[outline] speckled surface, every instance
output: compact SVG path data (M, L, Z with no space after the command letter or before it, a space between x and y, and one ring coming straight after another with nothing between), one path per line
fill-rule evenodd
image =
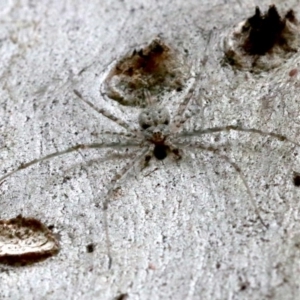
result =
M31 266L19 267L0 266L0 299L113 299L122 293L127 293L130 300L149 299L299 299L300 251L299 199L300 190L293 185L293 173L300 172L299 149L293 143L251 133L235 132L223 132L194 138L199 142L216 147L242 170L240 174L222 156L196 149L185 149L185 155L179 163L168 157L163 163L152 159L150 167L141 172L136 169L120 183L121 188L114 195L106 213L108 227L101 205L114 172L132 159L134 150L117 153L112 150L91 150L68 154L28 168L8 178L0 186L0 217L5 220L20 215L37 218L47 225L54 225L53 231L60 239L61 250L57 256ZM94 104L107 109L133 125L137 124L139 108L122 107L116 102L102 97L99 92L100 86L114 61L132 49L146 43L160 34L177 49L186 49L187 59L191 72L202 72L198 87L201 91L199 101L201 112L193 121L203 128L239 124L243 126L283 134L293 141L299 141L299 75L289 76L290 71L299 67L300 58L297 54L277 69L255 75L243 72L233 72L230 67L222 65L222 39L232 27L253 13L256 3L263 9L267 8L268 1L254 1L243 5L236 1L160 1L107 1L101 3L76 1L8 1L0 5L0 79L0 169L1 175L22 163L79 143L93 143L101 138L101 130L122 130L117 125L98 114L79 100L73 93L74 88ZM189 80L184 91L164 95L162 102L173 115L189 86ZM256 206L267 228L258 219L241 175L249 186ZM285 10L293 7L300 17L300 8L296 1L286 1L279 8ZM108 252L113 260L110 269ZM206 61L201 66L199 60Z

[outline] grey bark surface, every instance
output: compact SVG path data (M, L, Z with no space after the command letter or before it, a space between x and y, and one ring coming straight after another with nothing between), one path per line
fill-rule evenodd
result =
M214 146L242 169L240 174L221 156L197 149L184 149L184 158L176 163L171 157L161 162L154 159L148 168L142 171L135 169L121 182L119 191L113 195L106 214L108 226L101 204L112 176L127 162L133 159L132 151L90 150L71 153L28 168L6 179L0 187L0 219L9 219L21 214L26 217L34 217L49 225L54 225L54 231L60 239L61 250L57 256L33 265L16 268L0 265L0 299L113 299L124 292L132 299L299 299L300 254L299 191L293 184L293 172L300 172L299 150L294 144L265 136L242 132L223 132L194 138L204 144ZM106 108L137 127L139 108L121 107L117 102L101 97L99 90L110 65L121 56L160 35L170 45L182 51L186 48L186 62L192 79L194 72L202 72L201 79L198 84L200 113L194 120L202 128L239 124L244 126L283 134L298 142L300 126L298 93L299 77L288 77L289 70L299 67L300 59L298 54L275 70L255 75L248 72L234 72L230 67L222 65L222 40L230 28L254 13L255 4L266 10L269 1L194 1L109 1L10 1L0 3L0 50L1 56L0 105L0 148L1 175L25 162L79 143L97 142L101 130L122 130L117 125L98 114L79 100L73 92L74 88L96 105ZM163 102L173 114L186 91L165 94ZM299 1L275 1L281 11L293 8L300 17ZM267 228L259 222L241 173L251 190L255 204ZM85 246L95 244L94 252L88 253ZM110 269L108 252L113 260Z

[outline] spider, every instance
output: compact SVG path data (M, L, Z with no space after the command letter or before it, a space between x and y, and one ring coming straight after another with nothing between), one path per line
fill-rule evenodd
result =
M114 175L108 188L102 204L104 210L107 210L112 194L117 188L120 181L137 165L142 169L147 167L151 159L164 160L168 155L172 155L176 160L180 160L183 154L183 149L191 147L193 151L198 150L211 152L220 157L232 166L241 179L250 198L251 203L258 218L262 225L267 228L268 226L263 220L255 203L254 198L243 173L237 164L222 153L220 149L212 146L208 146L193 140L190 138L208 134L222 132L234 131L252 133L271 137L280 141L287 141L295 145L300 147L300 145L283 135L272 132L266 132L259 129L245 127L233 125L200 129L195 126L190 130L187 131L182 129L184 124L199 112L197 109L189 109L193 100L198 104L196 84L200 75L197 75L194 81L177 109L173 120L168 109L157 103L152 99L148 91L144 93L148 104L146 108L142 109L138 116L138 120L139 128L132 128L128 123L121 119L116 117L108 111L97 107L92 103L84 98L77 90L73 90L76 96L87 105L103 116L113 121L120 126L124 128L127 132L120 132L102 131L101 134L106 137L99 142L88 144L78 144L70 147L62 151L55 152L20 165L15 169L0 177L0 183L17 172L58 156L81 150L111 148L115 149L130 148L139 148L139 150L133 159L122 168ZM109 242L108 232L106 234L108 246ZM112 137L119 139L112 142ZM105 220L107 229L107 220Z

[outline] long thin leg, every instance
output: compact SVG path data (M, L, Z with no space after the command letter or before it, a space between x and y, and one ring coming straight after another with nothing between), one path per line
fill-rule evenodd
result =
M202 150L211 152L214 154L216 154L221 158L230 164L235 170L241 179L246 189L246 190L250 197L251 205L252 205L257 216L262 225L266 228L268 228L268 224L266 224L263 220L261 216L254 200L254 197L244 175L239 166L228 157L222 154L218 149L211 146L206 146L199 143L192 143L189 145L180 145L183 147L190 147L197 148Z
M198 79L200 75L200 72L196 77L194 83L193 83L184 99L180 104L175 115L176 116L174 121L175 129L176 130L177 130L188 120L199 112L198 108L193 110L188 110L188 114L186 111L188 106L192 100L195 92L195 88L197 83L198 83Z
M196 98L200 96L196 94L196 85L199 84L201 75L202 75L202 72L198 69L195 76L194 81L188 92L181 103L180 104L175 115L175 122L174 120L175 128L176 133L178 131L177 130L183 126L186 122L194 116L199 113L199 109L188 109L189 104L191 103L194 98L197 104L197 105L202 106L200 105L199 104L199 99ZM206 63L208 55L208 47L211 40L212 35L213 31L210 31L209 37L207 42L202 60L201 59L197 65L202 66ZM188 110L188 113L185 111Z
M33 165L37 164L43 161L59 156L80 150L92 149L111 148L135 147L141 145L137 142L128 142L122 143L118 141L118 142L105 143L105 142L101 143L83 144L79 144L68 148L64 150L52 153L40 158L36 159L33 160L27 163L23 163L13 171L9 172L0 178L0 183L5 179L14 174Z
M77 97L87 104L88 105L93 109L100 114L113 121L120 126L124 128L133 134L136 132L130 127L130 126L128 123L116 117L108 111L102 108L101 109L96 107L96 106L89 101L83 98L83 97L81 94L81 93L74 89L73 91Z
M111 194L115 191L116 188L119 181L127 175L130 171L136 164L140 164L140 163L145 160L143 159L144 157L147 162L147 158L150 152L151 145L149 145L149 146L143 149L142 151L138 152L136 156L128 163L118 172L115 174L111 180L111 185L107 193L107 197L105 197L106 199L103 204L103 209L107 209Z
M100 131L99 134L100 136L104 134L107 135L111 135L112 137L116 137L121 136L126 138L130 138L137 139L139 138L138 132L137 134L135 134L131 132L115 132L107 130L102 130L104 131ZM140 136L141 140L138 141L142 142L142 136Z
M139 163L147 156L149 152L150 146L143 149L137 153L137 155L118 172L114 175L111 181L111 184L105 197L103 202L104 218L104 224L105 228L106 240L107 249L109 260L109 269L111 268L112 262L112 258L110 248L111 243L110 241L108 227L108 223L107 212L108 206L111 201L112 196L117 187L117 184L133 169L135 165Z
M248 128L239 126L229 125L230 126L220 127L216 127L197 130L196 130L189 132L180 132L175 136L178 137L194 137L206 134L214 133L218 132L231 131L247 132L252 133L260 134L260 135L272 137L280 141L287 141L299 147L300 147L300 145L284 135L272 132L266 132L258 129L252 128Z
M146 102L148 107L155 105L155 101L153 97L149 91L148 90L144 90L144 94L145 100Z

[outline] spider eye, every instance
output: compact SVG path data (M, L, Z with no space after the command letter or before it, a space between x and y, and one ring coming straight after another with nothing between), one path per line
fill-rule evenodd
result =
M164 125L169 125L169 120L166 120L164 123Z

